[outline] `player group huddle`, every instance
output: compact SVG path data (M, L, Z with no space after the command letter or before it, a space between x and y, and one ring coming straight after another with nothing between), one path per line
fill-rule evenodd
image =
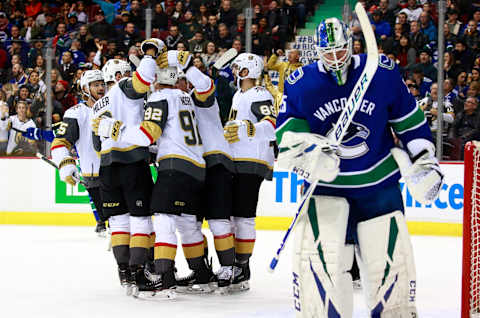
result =
M130 296L174 298L177 293L229 293L248 290L250 277L249 261L255 245L255 220L259 189L263 180L272 178L275 141L279 145L278 166L301 173L307 184L316 185L297 221L293 279L294 303L297 317L351 317L353 312L353 290L350 270L356 252L368 307L372 317L417 317L415 302L415 266L398 183L401 172L413 196L420 202L430 202L437 196L443 177L434 155L435 151L428 126L394 64L383 56L373 54L352 56L351 35L347 25L335 18L324 20L317 28L315 42L321 58L319 62L297 69L285 82L283 103L277 113L272 95L255 81L262 75L263 63L260 57L249 53L222 56L220 64L230 63L238 89L233 98L229 121L222 128L213 80L194 67L188 51L166 51L163 41L154 38L143 41L141 48L144 56L131 77L128 63L118 60L109 60L103 70L86 71L80 80L85 101L68 110L52 144L52 159L59 166L61 179L73 185L79 180L75 159L69 153L74 146L80 158L80 169L90 194L103 220L109 221L113 254L117 262L120 282ZM370 112L351 112L351 122L337 144L332 141L332 132L342 110L327 106L349 97L355 84L372 62L373 55L378 66L360 99L369 101ZM213 235L220 268L214 273L205 251L207 247L201 228L203 219L207 220ZM184 278L177 277L175 271L177 244L176 230L180 235L182 248L192 274ZM178 70L182 71L194 88L189 94L177 88ZM157 180L153 183L148 162L152 148L156 151ZM394 134L398 137L405 151L395 146ZM314 116L321 108L330 110L323 116Z

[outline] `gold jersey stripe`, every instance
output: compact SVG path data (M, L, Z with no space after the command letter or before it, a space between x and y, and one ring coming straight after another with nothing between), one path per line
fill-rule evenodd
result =
M166 159L170 159L174 158L177 159L181 159L189 162L201 168L205 168L207 166L204 164L198 163L198 162L186 156L185 156L173 154L171 155L166 155L161 157L157 159L157 162L159 162Z
M134 145L124 148L113 147L105 150L103 150L99 153L101 154L107 154L111 152L112 151L127 152L135 149L139 147L140 146Z
M152 143L156 141L162 134L162 130L160 126L157 124L151 121L142 121L140 125L150 136L153 140Z
M99 174L97 173L82 173L82 176L85 177L99 177Z
M149 91L150 90L150 86L149 83L148 83L142 79L140 75L135 71L133 76L132 77L132 83L134 90L138 93L145 93Z
M230 236L223 238L215 238L214 241L215 249L218 251L223 251L228 250L234 247L234 242L233 235L230 235Z
M253 252L255 242L241 242L237 240L235 240L235 253L240 254L252 254Z
M163 259L167 259L174 260L176 255L176 247L164 246L155 246L154 249L154 259L156 260Z
M150 236L148 235L143 235L139 236L137 235L133 235L135 236L131 236L130 243L130 248L135 248L135 247L148 249L149 247L150 249Z
M187 259L200 257L204 255L204 247L203 242L202 240L201 244L197 244L192 246L187 246L183 245L182 247L183 247L184 254Z
M194 92L196 99L201 102L205 102L209 96L211 96L215 91L215 86L213 83L213 79L211 83L211 87L208 91L202 92L198 92L195 88Z
M114 247L124 245L130 245L130 235L128 234L116 234L111 236L112 247Z
M262 160L251 158L235 158L233 159L235 162L240 161L252 162L260 164L267 166L270 170L273 170L273 168L272 166L268 164L268 162Z
M69 151L72 147L71 143L65 138L55 138L52 143L51 145L51 149L52 148L63 146L67 147L68 150L69 148Z
M231 160L233 160L233 158L228 154L224 152L220 151L208 151L210 152L205 152L203 155L203 157L206 157L210 155L214 155L219 154L224 156Z

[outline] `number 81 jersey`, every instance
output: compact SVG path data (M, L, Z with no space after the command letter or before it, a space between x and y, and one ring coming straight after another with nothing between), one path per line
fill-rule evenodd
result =
M232 101L232 107L230 111L229 120L248 120L255 125L255 135L251 138L243 139L230 145L236 169L238 173L251 173L259 175L269 180L272 178L274 157L275 128L276 116L274 108L274 100L271 94L263 87L257 86L249 89L243 92L239 89L235 94Z

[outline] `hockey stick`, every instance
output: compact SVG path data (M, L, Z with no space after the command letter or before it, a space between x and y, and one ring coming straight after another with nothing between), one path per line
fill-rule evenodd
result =
M38 152L37 151L36 156L48 164L57 169L59 169L57 165L52 161L45 156ZM85 181L82 180L77 177L73 176L72 176L74 180L78 183L82 184L83 186L87 186L86 185Z
M136 55L132 54L130 55L129 56L129 60L136 68L140 64L140 60Z
M357 3L355 8L365 39L368 52L366 64L364 68L347 101L346 107L342 111L334 128L334 133L331 144L334 149L338 149L353 118L358 109L369 86L377 70L379 57L375 36L366 12L361 3ZM303 209L306 204L310 199L318 182L318 180L311 184L309 188L303 197L298 207L295 215L281 242L280 246L270 264L269 269L273 273L278 263L280 255L283 250L292 230L297 223Z

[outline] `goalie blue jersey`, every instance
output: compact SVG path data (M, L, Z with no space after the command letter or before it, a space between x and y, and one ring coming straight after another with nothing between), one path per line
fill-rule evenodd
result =
M401 77L396 64L384 55L380 55L378 69L349 127L340 147L340 173L332 183L320 182L314 194L342 196L358 196L397 183L400 177L399 169L389 150L395 145L392 130L404 145L414 139L422 138L432 142L431 133L422 111L417 105ZM278 114L276 135L279 144L284 131L309 132L327 136L333 133L333 128L365 66L366 54L353 56L349 69L347 81L344 86L339 86L331 73L324 70L322 63L314 63L298 69L288 77L285 83L283 102Z

